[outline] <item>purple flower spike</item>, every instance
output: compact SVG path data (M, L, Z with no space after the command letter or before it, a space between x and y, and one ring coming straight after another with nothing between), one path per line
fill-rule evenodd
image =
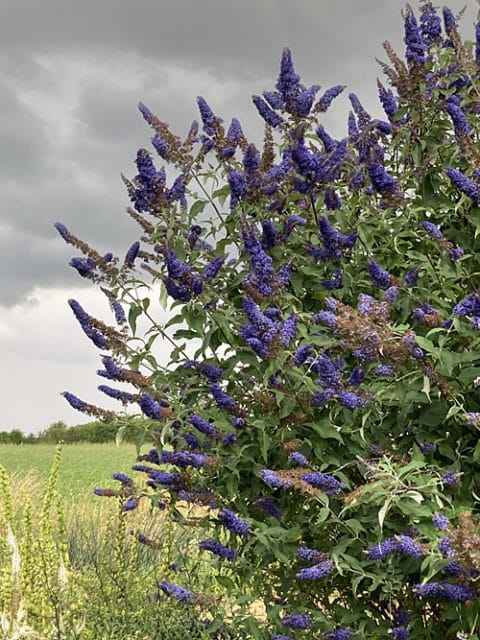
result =
M334 630L324 633L323 640L350 640L352 636L352 633L349 628L341 627Z
M312 581L321 579L327 576L333 571L334 567L334 563L330 560L326 560L322 562L313 566L301 569L296 573L296 577L302 580Z
M158 420L162 419L164 416L162 411L158 402L153 399L152 397L147 394L143 394L139 401L139 405L143 413L148 417Z
M283 123L283 119L270 107L266 101L259 96L253 96L252 100L260 116L264 119L266 123L275 128L276 127Z
M63 239L68 243L70 244L71 243L71 239L72 237L66 226L59 222L57 222L53 225Z
M250 524L243 519L236 515L231 511L227 509L222 509L218 514L219 519L222 521L226 528L235 533L242 536L246 536L250 534Z
M236 550L226 546L212 539L208 539L200 542L199 545L200 549L207 550L222 558L230 561L234 561L237 557L238 553Z
M161 591L168 595L185 604L191 604L193 600L193 592L191 591L176 585L166 580L162 580L158 585Z
M280 619L281 624L286 627L293 629L309 629L312 625L312 619L310 615L306 614L298 614L294 615L286 616Z
M291 101L295 98L299 88L300 82L300 77L294 70L291 51L287 48L285 48L282 53L279 78L276 84L276 88L283 98L285 102Z
M392 281L392 277L390 273L382 268L372 259L368 264L367 268L370 278L375 286L382 289L386 289L391 286Z
M471 180L460 171L452 167L448 167L446 172L451 181L454 186L478 204L480 201L480 186Z

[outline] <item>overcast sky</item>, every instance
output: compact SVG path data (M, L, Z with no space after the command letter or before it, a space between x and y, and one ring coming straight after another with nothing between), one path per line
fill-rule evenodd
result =
M136 172L133 162L137 148L148 146L151 133L135 107L140 100L183 137L197 113L195 97L202 94L215 112L226 120L238 116L248 137L257 140L262 129L250 96L275 87L282 47L291 47L295 66L305 85L320 83L324 89L336 84L347 84L374 116L382 114L376 98L376 77L382 73L374 57L386 59L381 44L387 38L399 52L403 52L402 0L0 0L2 19L0 30L0 277L1 429L19 428L32 433L60 419L72 425L89 419L69 407L60 393L67 389L87 401L112 407L95 388L103 381L95 375L100 363L96 349L82 333L67 304L68 297L77 298L88 312L107 318L105 301L67 265L74 252L60 238L52 226L57 220L100 251L122 255L138 235L137 227L124 211L129 202L119 173L132 177ZM323 120L328 131L343 136L348 109L346 98L340 97ZM462 31L473 39L477 2L470 0L462 22ZM456 13L464 6L463 0L451 0L448 6Z

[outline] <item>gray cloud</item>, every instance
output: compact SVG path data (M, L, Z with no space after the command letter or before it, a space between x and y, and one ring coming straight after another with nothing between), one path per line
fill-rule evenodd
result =
M291 47L295 65L305 84L320 83L324 89L340 82L356 93L374 117L383 115L376 96L375 78L382 73L374 58L385 59L381 41L387 39L402 53L402 0L167 0L3 0L0 30L0 268L0 339L3 354L15 360L8 393L13 405L4 411L4 421L24 427L24 422L40 427L57 418L75 421L75 413L58 398L62 353L73 391L96 387L91 358L78 355L85 346L81 334L64 310L66 297L74 290L90 299L91 291L67 264L74 252L57 235L52 223L62 221L76 234L103 252L110 250L121 256L138 234L138 228L124 212L129 200L119 175L134 176L136 149L149 146L151 133L135 107L142 100L181 137L186 133L192 120L199 118L194 98L201 94L227 123L234 115L240 119L249 139L261 140L262 126L250 97L275 86L282 47ZM344 136L349 105L347 97L341 95L323 120L332 135ZM18 399L21 379L35 389L36 407ZM462 22L462 30L473 38L476 7L471 2ZM28 351L21 334L31 325L35 339L28 341ZM449 0L448 5L457 13L465 0ZM51 328L48 317L62 318ZM32 305L32 294L39 304ZM26 412L18 416L19 406Z

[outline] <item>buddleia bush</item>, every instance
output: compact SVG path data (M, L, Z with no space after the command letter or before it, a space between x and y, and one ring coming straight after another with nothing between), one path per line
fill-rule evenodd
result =
M236 630L254 638L346 640L350 638L474 638L480 633L478 596L480 568L479 488L480 366L479 204L480 200L480 23L472 43L463 42L454 13L423 1L416 15L408 5L404 13L404 58L386 42L378 92L385 119L372 118L355 93L348 94L351 106L344 138L336 139L324 128L324 114L346 87L303 86L287 48L282 53L278 81L252 102L266 126L263 146L248 141L237 118L226 124L199 96L200 125L195 121L183 139L141 103L138 108L153 132L152 148L138 150L135 176L125 181L132 205L127 212L140 226L140 235L123 258L100 254L57 222L59 234L81 253L70 265L105 292L117 323L94 318L73 299L69 303L85 334L101 351L100 390L148 418L158 446L138 458L132 477L116 476L117 488L96 490L100 494L123 496L125 511L148 499L182 526L196 526L199 539L193 550L206 564L202 592L191 590L188 563L144 588L160 599L174 599L195 610L212 634ZM109 413L65 391L65 398L76 410L110 419ZM140 531L133 532L143 544L156 545ZM166 348L171 354L167 365L161 358Z

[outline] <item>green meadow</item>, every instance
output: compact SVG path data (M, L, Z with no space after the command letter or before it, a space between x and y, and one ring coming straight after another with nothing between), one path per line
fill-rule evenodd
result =
M117 483L110 479L114 472L129 473L136 459L136 450L134 444L122 444L118 446L114 443L103 443L99 444L81 443L75 444L63 445L58 480L58 492L64 496L82 496L91 495L93 499L97 499L93 494L94 488L98 486L115 486ZM54 457L56 446L51 444L24 444L20 445L6 444L0 444L0 463L11 477L19 479L30 477L34 480L43 481L48 478Z

